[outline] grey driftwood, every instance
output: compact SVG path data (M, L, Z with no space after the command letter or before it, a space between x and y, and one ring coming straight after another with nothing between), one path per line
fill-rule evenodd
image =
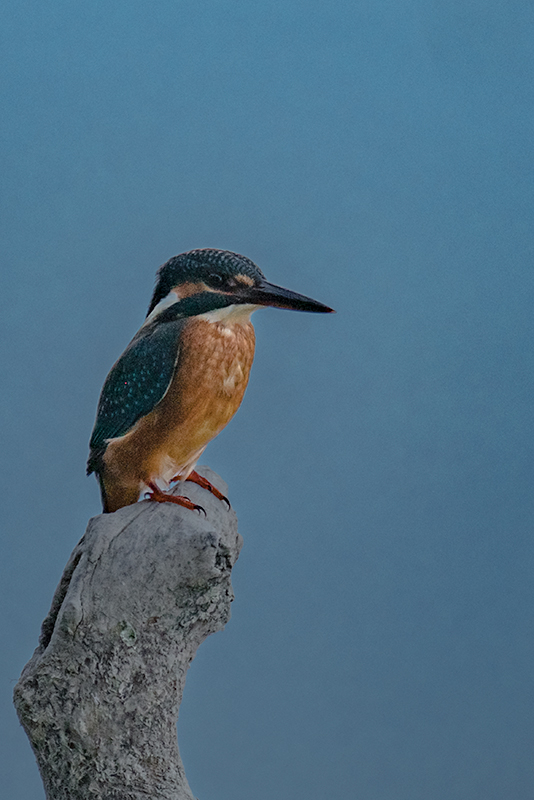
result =
M242 547L235 514L226 505L194 484L180 484L180 491L205 508L207 516L169 503L142 502L90 520L87 531L75 549L67 565L42 628L39 646L24 670L14 692L16 711L34 749L48 800L193 800L177 746L176 725L187 669L200 643L210 634L223 628L229 618L233 594L229 575ZM200 471L225 493L226 485L206 467Z

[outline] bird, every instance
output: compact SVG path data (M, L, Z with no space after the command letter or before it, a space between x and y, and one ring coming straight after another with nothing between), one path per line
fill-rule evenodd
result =
M255 310L266 306L310 312L331 313L333 309L310 298L268 282L259 267L247 257L230 251L204 248L189 251L171 258L157 270L155 287L144 322L108 374L100 395L87 466L87 474L95 473L100 487L103 512L110 513L138 501L141 495L157 502L169 502L205 513L203 508L184 496L169 493L170 486L177 481L193 481L230 506L228 499L207 480L196 472L195 467L206 446L228 423L240 406L248 381L255 350L255 333L250 317Z

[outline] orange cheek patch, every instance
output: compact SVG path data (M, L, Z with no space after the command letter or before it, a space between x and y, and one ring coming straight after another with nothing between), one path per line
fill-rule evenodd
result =
M247 286L252 286L254 285L254 281L250 276L243 274L239 274L235 276L235 280L240 283Z
M179 299L181 299L201 293L205 291L208 287L203 283L185 283L174 287L171 291L176 294Z

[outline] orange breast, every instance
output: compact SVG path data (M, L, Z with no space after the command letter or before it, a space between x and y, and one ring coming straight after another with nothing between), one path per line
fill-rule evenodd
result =
M240 405L247 385L254 354L255 338L253 326L249 321L230 324L194 318L182 331L179 360L169 389L154 411L144 418L125 436L109 444L104 459L111 471L120 470L122 481L139 485L159 477L170 477L170 472L187 476L204 448L228 423Z

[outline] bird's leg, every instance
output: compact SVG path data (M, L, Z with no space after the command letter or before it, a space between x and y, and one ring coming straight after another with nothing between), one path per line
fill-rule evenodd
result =
M200 475L194 470L184 480L190 481L196 484L210 492L218 499L226 503L229 509L232 507L227 497L225 496L205 478ZM178 475L172 478L170 482L172 483L181 480L180 476Z
M205 509L201 506L194 503L186 497L163 492L155 483L151 482L147 484L151 491L148 498L149 499L156 502L171 502L186 508L204 513L205 517L206 515Z

